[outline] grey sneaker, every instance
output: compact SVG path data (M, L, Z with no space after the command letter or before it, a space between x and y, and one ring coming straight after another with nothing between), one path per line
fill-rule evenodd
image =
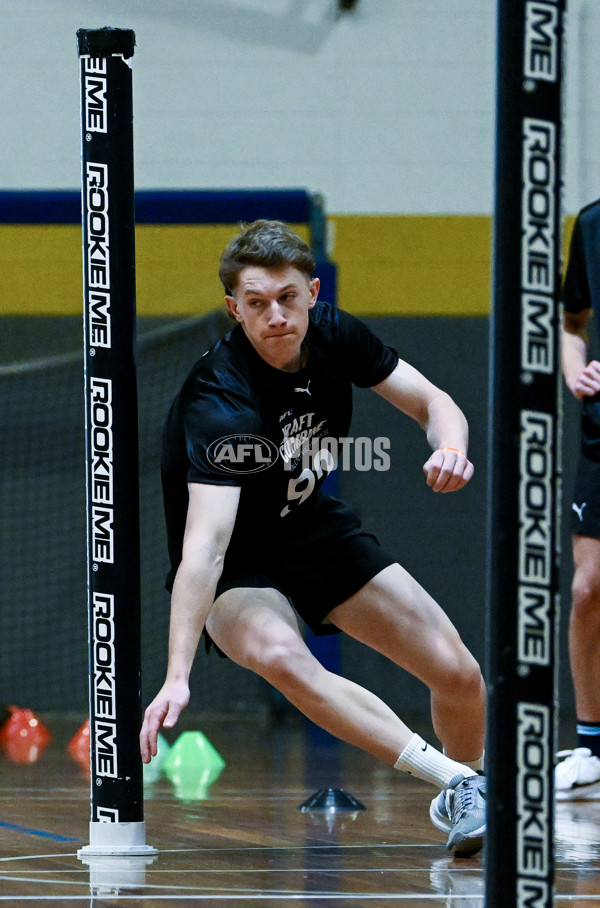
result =
M476 854L483 846L486 827L486 799L485 778L480 775L467 776L457 775L439 795L431 801L430 817L433 824L442 831L449 833L447 848L455 857L467 857Z

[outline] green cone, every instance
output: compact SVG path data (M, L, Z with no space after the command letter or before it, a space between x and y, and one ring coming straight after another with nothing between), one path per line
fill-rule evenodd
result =
M226 763L210 742L201 732L189 731L182 733L174 743L163 763L162 770L174 786L176 796L182 800L203 800L207 798L210 787L220 775Z

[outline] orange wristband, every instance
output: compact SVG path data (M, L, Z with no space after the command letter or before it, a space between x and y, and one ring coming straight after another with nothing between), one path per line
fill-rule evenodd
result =
M453 447L444 447L440 449L443 451L451 451L466 457L466 453L461 450Z

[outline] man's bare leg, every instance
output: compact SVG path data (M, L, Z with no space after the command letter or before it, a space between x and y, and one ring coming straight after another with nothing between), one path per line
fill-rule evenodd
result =
M332 611L328 619L347 633L383 654L424 682L430 689L433 726L449 757L460 762L474 762L481 758L484 749L486 702L485 684L477 662L464 645L450 620L427 592L397 563L385 569L350 599Z
M235 662L257 673L275 687L308 718L338 738L363 749L392 766L412 736L412 732L380 698L346 678L327 671L312 654L302 637L294 612L287 600L276 590L240 588L228 591L217 599L207 622L207 629L215 643Z
M569 626L569 644L570 662L575 696L577 719L600 723L600 540L582 536L573 536L574 574L572 584L572 602Z

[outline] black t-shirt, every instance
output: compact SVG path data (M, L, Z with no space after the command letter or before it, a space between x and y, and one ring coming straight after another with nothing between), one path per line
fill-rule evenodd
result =
M382 343L360 320L326 303L318 303L309 313L309 325L305 342L309 353L305 367L291 374L268 365L254 349L238 324L195 364L170 409L163 436L162 479L171 567L168 586L180 561L188 502L187 482L242 486L234 529L226 557L226 565L237 560L255 560L262 552L305 541L309 533L313 545L319 534L336 532L340 508L328 507L328 497L320 490L333 464L325 440L347 437L352 413L352 384L370 388L388 377L399 361L396 351Z
M595 313L596 332L600 331L600 200L583 208L576 219L571 240L568 264L562 289L561 298L565 311L576 314L590 308ZM591 460L600 461L600 395L583 398L581 429L582 453ZM600 336L598 332L596 336L600 344Z

